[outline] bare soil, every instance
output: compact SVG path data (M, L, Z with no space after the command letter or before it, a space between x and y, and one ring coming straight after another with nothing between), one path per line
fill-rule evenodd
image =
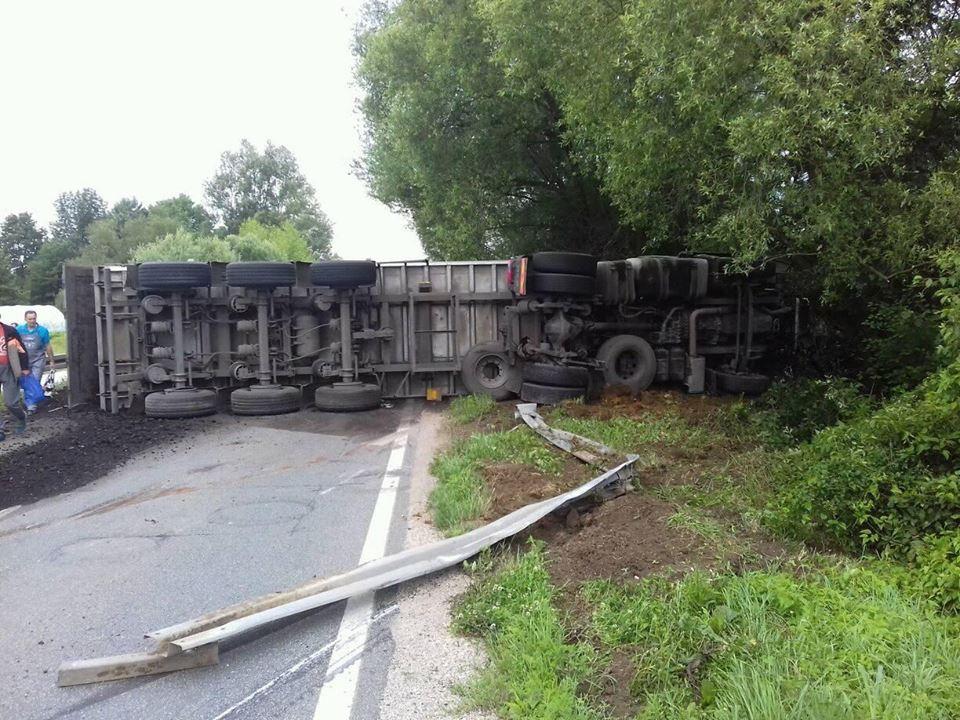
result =
M0 509L32 502L81 487L111 471L139 453L158 452L159 448L175 441L187 439L203 427L217 422L216 416L186 420L162 420L131 413L112 415L86 406L69 410L56 399L51 399L34 415L29 418L26 432L20 436L12 434L12 423L7 424L7 440L0 442Z

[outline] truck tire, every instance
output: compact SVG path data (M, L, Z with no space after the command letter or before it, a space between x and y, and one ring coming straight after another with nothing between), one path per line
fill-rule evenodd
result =
M596 282L593 276L553 273L529 273L527 280L528 293L541 293L553 295L584 296L590 296L594 294L596 289Z
M530 269L538 273L580 275L590 277L595 277L598 259L590 254L566 252L548 252L537 252L531 256Z
M199 287L210 287L212 279L209 264L198 262L145 262L138 265L137 278L138 290L167 291L186 290Z
M377 267L374 261L326 261L312 264L310 268L310 277L312 285L341 289L371 286L376 283L377 275Z
M520 395L522 400L539 404L557 404L567 400L582 398L586 397L587 387L559 387L528 382L524 382L521 387Z
M296 284L296 267L290 262L231 262L226 267L226 281L229 286L259 288L274 288L280 286L287 286Z
M771 378L766 375L755 373L738 373L719 371L714 371L717 390L726 393L753 396L760 395L768 389L771 383Z
M597 353L597 359L604 363L604 376L606 385L610 387L627 387L634 395L649 387L655 377L657 369L657 360L653 348L646 340L634 335L618 335L609 339L602 344Z
M520 371L516 365L511 365L510 360L503 346L497 342L477 344L467 352L461 364L461 379L463 384L472 395L487 395L497 400L509 399L515 394L520 382Z
M299 388L291 386L269 385L255 385L235 390L231 393L230 400L231 412L236 415L247 416L259 416L285 414L299 411L301 406L301 393Z
M176 388L150 393L145 398L145 416L159 418L186 418L206 416L217 412L217 394L213 390L196 388Z
M370 410L380 408L381 391L378 385L370 383L336 383L319 387L315 391L315 405L318 410L332 412L348 412Z
M524 382L563 387L582 388L588 386L590 380L588 369L580 367L572 367L550 363L524 362L521 367L521 375Z

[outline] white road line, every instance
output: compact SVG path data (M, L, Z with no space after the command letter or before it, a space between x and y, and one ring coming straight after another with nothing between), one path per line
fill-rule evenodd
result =
M374 591L350 598L347 603L334 646L314 714L314 720L349 720L357 687L362 654L368 638L370 626L374 618ZM397 434L389 457L360 558L360 565L384 557L407 443L407 428L403 427Z
M279 683L294 675L332 649L336 641L334 639L309 655L303 658L277 676L258 688L248 695L216 716L213 720L223 720L231 715L241 708L267 692ZM396 605L390 605L371 619L375 622L399 610Z

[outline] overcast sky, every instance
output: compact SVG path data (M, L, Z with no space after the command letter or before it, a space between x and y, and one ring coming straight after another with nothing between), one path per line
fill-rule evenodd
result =
M422 257L421 244L404 219L367 195L364 183L352 174L351 164L360 155L359 117L354 109L359 94L352 77L351 33L363 0L169 0L154 2L109 0L29 1L0 0L0 73L3 107L0 111L0 215L28 210L44 225L52 219L54 198L61 192L91 186L110 203L132 195L145 204L184 192L201 201L203 182L216 171L220 154L246 138L260 147L268 140L291 148L334 226L334 250L347 259L409 260Z

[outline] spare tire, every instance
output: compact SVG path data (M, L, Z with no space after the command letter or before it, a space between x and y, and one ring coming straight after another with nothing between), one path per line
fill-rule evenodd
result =
M522 400L539 404L556 404L568 400L586 397L587 387L574 388L568 387L560 387L524 382L521 387L520 395Z
M726 393L753 396L760 395L768 389L771 383L771 378L766 375L755 373L738 373L719 371L714 371L717 390Z
M649 387L655 377L657 369L657 361L655 353L649 342L635 335L618 335L605 341L600 347L596 358L604 363L604 376L607 387L625 387L635 394Z
M209 264L198 262L146 262L139 264L137 272L137 285L139 290L162 291L185 290L200 287L210 287L212 279Z
M178 388L150 393L144 399L145 416L159 418L183 418L198 417L213 414L217 411L217 396L215 391L209 389L191 388Z
M226 268L226 280L228 285L236 287L269 288L294 285L296 281L296 267L290 262L252 262L244 261L229 263Z
M588 386L590 382L590 375L587 369L580 367L573 367L549 363L524 362L521 367L521 373L523 381L545 385L564 387L582 388Z
M301 406L301 392L297 387L274 385L254 385L238 389L232 392L230 398L231 412L236 415L251 416L276 415L290 413L299 411Z
M512 365L504 347L498 342L490 342L476 345L468 350L461 363L460 377L463 384L471 394L487 395L497 400L506 400L514 395L520 383L520 370L516 365Z
M550 251L534 253L530 258L530 269L538 273L567 274L580 275L591 277L595 276L598 261L596 257L588 254L567 252L557 252Z
M596 289L595 277L572 274L559 274L529 273L527 279L527 285L528 293L542 293L554 295L583 296L590 296L594 294Z
M337 383L318 387L315 392L315 405L320 411L339 412L350 412L376 409L380 407L381 391L378 385L370 383Z
M372 261L325 261L312 264L310 268L310 278L313 285L328 287L338 289L346 289L371 286L376 283L377 275L377 264Z

